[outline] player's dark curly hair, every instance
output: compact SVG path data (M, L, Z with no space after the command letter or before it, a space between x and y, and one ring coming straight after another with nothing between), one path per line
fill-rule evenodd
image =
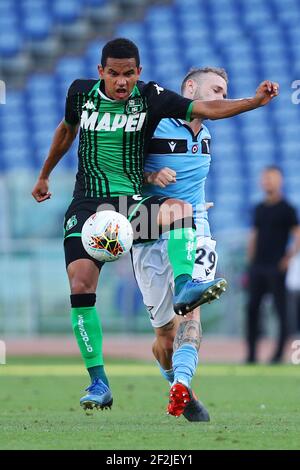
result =
M136 45L131 41L125 38L117 38L106 43L102 50L101 63L102 67L104 68L106 64L108 58L124 59L133 58L136 60L136 66L139 67L140 65L140 60L139 51Z

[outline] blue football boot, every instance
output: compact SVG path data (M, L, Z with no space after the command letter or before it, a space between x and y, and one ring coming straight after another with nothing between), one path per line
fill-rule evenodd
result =
M86 389L89 393L84 396L80 399L80 405L85 409L94 409L92 408L102 409L111 408L113 403L113 399L111 391L107 385L100 379L96 377L93 381L91 385Z
M222 293L226 290L227 284L226 280L222 278L218 278L210 281L202 281L197 279L193 279L187 282L186 283L178 295L174 297L173 302L174 306L174 310L176 314L185 316L186 314L202 304L209 303L216 299L218 299Z

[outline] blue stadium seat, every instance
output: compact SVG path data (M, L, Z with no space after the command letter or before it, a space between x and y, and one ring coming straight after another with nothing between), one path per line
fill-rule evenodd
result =
M26 132L16 134L13 132L10 134L2 134L1 138L3 147L1 151L1 159L5 170L9 171L15 169L28 168L33 168L32 160L30 152L30 142L29 137Z
M236 98L253 95L257 86L262 79L269 78L278 81L281 87L281 96L268 107L253 111L231 119L206 123L212 134L212 163L211 174L207 182L208 192L215 199L216 207L211 213L212 225L216 227L244 226L248 219L242 215L242 208L249 208L261 195L258 182L261 170L268 164L276 163L281 165L287 178L286 192L295 199L300 197L299 170L299 146L300 105L293 105L291 101L292 94L298 92L290 86L300 75L300 2L296 0L250 0L221 0L204 4L198 0L175 0L169 4L151 6L140 21L121 22L116 26L115 35L129 37L139 46L143 70L141 78L146 81L154 80L171 89L178 91L182 78L191 66L223 66L229 73L229 97ZM55 128L63 116L66 90L75 78L98 78L97 66L100 61L100 53L106 39L91 39L84 53L74 57L60 57L53 72L30 75L23 90L7 92L7 106L0 106L0 136L2 149L0 155L0 170L11 173L20 168L33 168L37 171L46 156ZM0 1L0 56L3 61L10 59L23 51L27 40L32 41L49 38L54 32L57 25L73 25L87 6L91 10L108 4L107 0L19 0ZM57 168L57 174L77 170L76 143ZM12 128L18 136L12 148ZM58 211L62 201L57 200L53 212Z
M86 5L88 6L97 7L105 5L107 2L107 0L85 0Z
M172 10L166 6L156 6L158 7L153 7L149 9L148 13L146 15L145 21L152 27L159 25L164 27L170 23L174 18Z
M233 209L227 208L225 204L220 207L215 207L210 213L210 222L212 227L212 231L225 230L232 230L232 227L235 227L235 229L245 227L247 224L245 219L241 218L239 213Z
M45 93L49 92L49 90L53 91L56 85L56 84L54 76L49 74L34 74L29 77L26 85L28 90L33 93Z
M22 41L19 32L15 29L11 28L10 31L0 30L0 57L7 58L13 57L14 55L18 54L21 50L22 45Z
M54 21L57 21L61 23L68 24L73 22L78 19L81 11L82 3L80 0L71 0L65 1L57 0L53 0L53 11Z
M120 37L126 37L135 42L135 43L139 43L140 41L144 41L145 37L145 29L144 31L143 23L137 23L129 22L131 23L126 23L118 25L117 30L117 36Z
M24 19L23 28L25 39L34 40L42 40L46 38L50 33L52 26L52 22L50 17L45 12L42 16L40 13L33 15L32 14Z
M300 17L300 7L299 2L295 1L296 2L291 2L289 6L286 2L282 3L283 2L276 2L277 4L278 17L280 21L283 25L288 27L293 26L299 25Z

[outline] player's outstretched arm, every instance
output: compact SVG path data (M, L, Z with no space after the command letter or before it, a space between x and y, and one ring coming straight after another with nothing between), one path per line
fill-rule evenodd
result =
M212 120L226 118L261 107L267 104L275 97L279 94L279 87L278 83L267 81L263 81L256 90L256 94L254 97L235 100L224 100L202 101L198 100L194 101L191 118L212 119Z
M71 126L62 121L57 128L55 132L48 156L44 163L37 181L32 191L32 195L37 202L42 202L50 198L51 194L49 191L49 176L54 168L60 160L70 148L77 134L78 126Z

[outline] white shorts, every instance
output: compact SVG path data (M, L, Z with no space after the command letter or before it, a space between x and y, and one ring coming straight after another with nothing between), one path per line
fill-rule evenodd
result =
M175 314L173 308L173 300L174 288L173 271L169 261L167 250L167 240L159 240L150 244L142 244L134 245L132 249L132 257L134 273L139 287L143 297L143 301L149 313L151 323L154 328L162 327L172 320ZM193 273L193 277L201 280L214 280L218 257L215 250L216 242L210 237L197 237L197 251L194 269Z

